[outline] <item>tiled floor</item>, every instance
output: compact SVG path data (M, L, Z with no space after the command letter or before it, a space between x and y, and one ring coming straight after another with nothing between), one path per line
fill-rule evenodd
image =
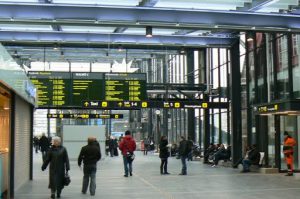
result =
M106 157L99 162L97 174L97 184L96 195L92 197L89 194L83 195L81 193L82 171L76 166L76 161L72 161L72 164L70 172L72 183L62 191L62 198L79 199L91 198L114 199L191 199L199 198L208 199L277 199L295 199L300 197L300 180L297 180L293 177L285 177L284 174L269 174L249 173L245 174L241 173L236 169L221 167L213 168L198 161L188 162L188 176L179 176L181 165L180 160L173 158L169 158L169 171L172 175L164 176L160 176L159 169L160 160L157 155L151 154L145 157L138 151L134 163L134 170L133 177L123 178L123 169L121 157ZM41 158L39 153L34 160L34 180L29 182L18 190L15 195L15 199L38 199L49 198L51 192L47 189L48 181L48 171L43 172L40 170L41 164Z

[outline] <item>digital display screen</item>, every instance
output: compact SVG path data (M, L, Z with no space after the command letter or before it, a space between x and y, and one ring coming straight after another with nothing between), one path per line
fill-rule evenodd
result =
M145 100L146 98L146 75L144 74L128 73L106 73L105 76L105 100L110 101L138 101Z
M59 72L37 71L31 71L27 73L32 82L37 87L37 100L38 107L42 108L61 107L59 108L70 107L82 107L83 102L88 101L100 101L104 100L111 101L139 101L147 99L146 88L146 74L138 73L100 73L78 72Z
M46 106L44 107L53 106L69 106L70 104L70 97L69 93L71 89L71 84L70 73L50 72L29 72L30 78L33 84L36 86L37 90L37 97L38 101L37 102L38 106Z
M72 105L75 106L81 106L83 100L101 100L105 98L104 81L104 74L102 73L85 73L80 72L76 73L72 73Z

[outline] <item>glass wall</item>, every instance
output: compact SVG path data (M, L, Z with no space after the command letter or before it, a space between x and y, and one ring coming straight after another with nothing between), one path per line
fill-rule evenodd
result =
M289 86L288 65L288 44L287 35L277 34L276 37L276 57L276 68L275 72L277 73L277 87L278 95L279 99L287 99L289 96Z
M294 98L300 99L300 55L300 35L292 35L292 70L293 78L293 92Z

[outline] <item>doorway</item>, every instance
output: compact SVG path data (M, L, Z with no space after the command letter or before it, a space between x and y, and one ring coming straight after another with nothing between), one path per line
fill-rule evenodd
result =
M285 116L281 115L280 117L279 124L279 130L278 135L280 143L280 161L279 166L281 171L286 170L286 164L284 160L284 155L282 151L283 145L284 136L283 134L286 130L289 134L289 135L293 137L297 142L296 146L294 148L294 169L299 171L300 170L299 167L300 163L298 162L300 161L299 154L299 144L300 138L299 134L300 124L300 116L289 116L291 115Z
M299 158L300 150L299 144L300 142L300 137L299 133L300 129L300 115L281 115L274 114L266 116L268 117L267 139L266 142L268 142L266 152L267 150L267 162L268 162L267 166L274 168L278 168L279 171L283 172L287 170L287 168L284 157L283 150L284 132L286 131L295 139L297 143L294 149L294 167L295 171L300 171L300 156ZM259 136L260 140L262 140L264 135L262 132ZM262 121L262 116L259 121ZM266 146L266 143L261 145Z

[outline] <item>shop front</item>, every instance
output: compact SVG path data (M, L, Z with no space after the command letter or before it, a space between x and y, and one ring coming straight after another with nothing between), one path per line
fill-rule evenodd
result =
M0 193L1 197L0 198L10 198L9 194L10 194L9 186L10 182L10 131L10 127L11 121L10 123L11 107L11 96L9 92L4 87L0 85Z

